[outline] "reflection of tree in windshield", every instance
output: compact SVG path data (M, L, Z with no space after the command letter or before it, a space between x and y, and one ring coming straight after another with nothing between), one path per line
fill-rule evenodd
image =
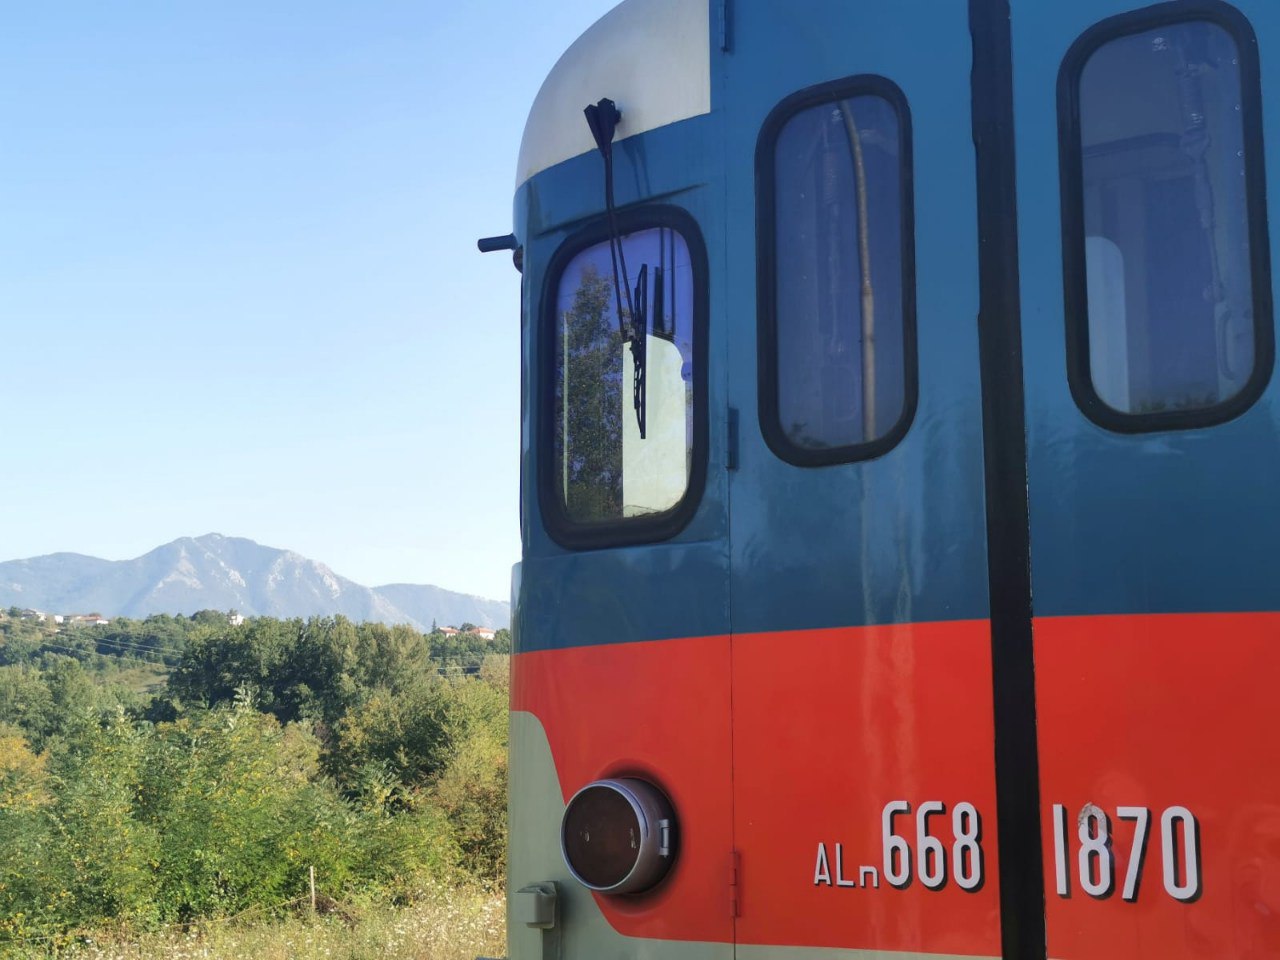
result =
M560 375L556 378L557 408L562 417L557 451L564 476L563 483L567 513L575 520L588 521L620 518L622 511L622 400L623 354L612 304L613 286L593 265L584 263L570 309L561 318L559 353ZM566 431L569 457L564 456Z

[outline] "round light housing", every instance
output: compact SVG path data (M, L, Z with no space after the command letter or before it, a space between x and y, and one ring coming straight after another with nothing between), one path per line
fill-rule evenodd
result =
M670 803L662 792L648 782L633 778L598 780L580 789L569 801L562 820L561 843L563 857L574 878L591 890L612 894L632 894L644 892L657 884L669 870L675 856L675 819Z

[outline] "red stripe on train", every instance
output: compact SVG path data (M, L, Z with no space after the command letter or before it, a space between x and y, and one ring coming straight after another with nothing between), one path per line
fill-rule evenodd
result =
M681 825L679 859L657 891L639 898L596 897L605 915L617 931L635 937L730 942L734 934L728 907L728 863L731 847L729 637L703 637L694 639L615 644L520 654L513 658L512 708L536 714L546 731L565 801L585 783L611 775L641 775L661 786L672 801Z
M1035 623L1037 688L1049 954L1064 960L1218 960L1275 960L1280 951L1280 613L1039 618ZM1087 861L1095 896L1081 883L1079 821L1094 810L1087 832L1096 837L1099 811L1107 816L1113 867L1109 894L1101 885L1096 855ZM1185 849L1186 825L1178 813L1169 817L1175 872L1167 889L1162 814L1180 806L1194 816L1199 851ZM1124 896L1142 810L1148 811L1146 851L1129 900ZM1068 896L1059 895L1053 811L1061 803L1067 828L1062 858ZM1198 859L1198 877L1187 878L1187 852ZM1119 807L1131 808L1129 818L1116 815ZM1199 879L1199 892L1189 890L1190 879Z
M741 855L739 942L988 955L999 954L989 638L985 621L741 635L680 640L613 645L519 655L515 664L512 707L536 713L547 731L564 795L602 775L633 773L650 776L671 794L684 828L681 859L669 880L652 896L632 901L598 898L613 927L628 936L728 942L735 936L728 909L728 857L735 843ZM1064 960L1186 960L1226 956L1250 960L1280 957L1280 613L1040 618L1035 629L1049 954ZM981 844L987 876L980 889L969 893L951 878L936 891L924 885L917 869L905 890L889 888L884 874L882 812L893 799L911 804L893 828L917 854L916 813L927 800L945 805L927 829L954 852L950 820L957 804L970 803L984 818ZM1106 816L1112 887L1092 896L1081 882L1079 820ZM1140 809L1149 818L1144 867L1125 896ZM1174 873L1165 878L1162 816L1169 813ZM1053 806L1060 803L1068 829L1058 857ZM1180 809L1194 818L1196 849L1191 851ZM1198 889L1191 895L1186 857L1195 856ZM1100 888L1097 860L1085 857L1095 891ZM878 888L860 868L878 867ZM827 856L826 877L816 855L819 843ZM1057 894L1061 866L1068 896Z
M988 955L999 953L988 625L980 621L738 635L719 637L611 645L517 655L513 680L513 708L537 714L546 729L565 798L592 778L621 773L647 774L671 794L682 828L680 861L656 894L640 899L597 898L615 929L629 936L728 942L735 936L729 910L728 863L735 841L741 861L739 942ZM897 799L944 802L949 813L933 822L949 833L951 806L966 801L982 812L986 881L972 893L951 882L934 891L917 882L899 891L884 881L881 826L884 804ZM838 843L844 873L815 883L819 844L835 864ZM863 865L875 868L878 884L846 885ZM900 818L903 835L915 843L915 816ZM730 677L734 728L730 730Z

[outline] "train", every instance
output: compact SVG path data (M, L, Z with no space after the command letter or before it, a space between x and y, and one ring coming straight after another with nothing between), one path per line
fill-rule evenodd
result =
M1268 231L1280 144L1280 5L1271 0L1073 0L625 0L570 45L535 96L519 150L512 233L480 243L513 254L522 293L521 560L514 573L510 764L509 949L511 960L866 960L984 957L1012 960L1275 960L1280 949L1280 390L1274 382L1273 262Z

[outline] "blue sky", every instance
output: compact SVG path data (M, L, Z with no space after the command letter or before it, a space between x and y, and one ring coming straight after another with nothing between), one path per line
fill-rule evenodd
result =
M518 283L508 254L476 254L476 237L509 232L516 155L525 116L544 75L571 40L613 5L613 0L465 3L353 2L81 3L13 7L0 39L0 309L0 560L67 550L122 560L180 536L218 531L300 551L363 583L424 582L493 597L507 597L510 565L518 559Z

